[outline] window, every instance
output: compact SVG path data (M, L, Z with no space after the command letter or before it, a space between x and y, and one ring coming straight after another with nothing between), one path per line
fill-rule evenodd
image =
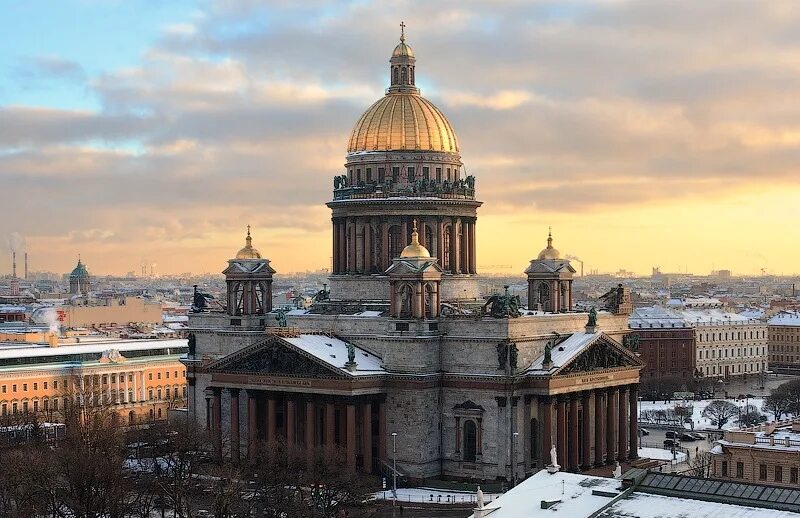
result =
M170 388L166 388L165 390L165 394L167 399L170 399Z
M174 378L178 378L178 371L176 371L178 370L174 371Z
M153 380L153 376L152 372L150 373L148 373L148 378L149 380Z
M160 380L161 378L161 372L158 372L157 375L157 379Z
M370 168L366 168L366 181L369 183L371 183L373 179L372 176L372 169Z
M169 379L170 377L170 373L168 370L166 373L166 378Z
M53 409L58 411L59 405L58 399L53 398Z
M775 482L782 482L782 466L775 466L774 474L774 478Z
M159 387L159 389L157 389L157 399L160 400L162 399L162 391Z
M154 390L150 389L148 391L148 398L151 400L153 400L153 391Z
M427 181L427 180L431 179L429 177L430 174L429 169L431 168L427 167L423 167L422 170L422 175L423 179Z
M23 413L26 414L28 413L28 403L29 402L25 401L23 403Z
M722 461L722 476L724 477L728 477L728 462L726 461Z
M49 409L49 401L48 399L44 399L43 402L43 407L45 411L48 411Z
M385 179L385 168L383 167L379 167L378 170L378 183L384 183Z
M791 468L790 469L790 483L795 484L799 483L798 482L798 468L794 467L793 467Z
M437 182L441 182L442 180L442 169L441 167L437 167L436 170L436 180Z
M54 380L53 384L53 388L57 390L58 388L58 380Z
M107 375L103 375L102 378L102 384L104 385L108 384L108 377Z
M44 382L43 383L43 387L46 391L48 388L48 382L46 381Z
M12 403L12 412L13 414L17 414L18 412L18 403Z
M38 400L35 400L33 403L33 410L34 412L38 412L39 408Z
M392 170L392 180L395 184L399 181L400 171L400 167L393 167Z
M133 382L133 374L128 374L128 380L129 382Z
M7 414L7 404L3 402L0 412L3 416L6 416Z
M25 393L28 389L28 387L27 383L24 383L23 386L23 390Z
M7 387L6 385L2 385L1 391L3 392L1 393L6 393L7 391Z
M759 467L759 480L766 480L767 478L767 466L764 464L760 464Z
M475 422L471 420L466 420L463 426L464 461L469 462L475 462L477 457L477 428Z
M33 391L38 390L38 383L34 382L36 383L33 383Z
M361 182L361 170L362 169L358 168L356 170L356 185L359 185Z

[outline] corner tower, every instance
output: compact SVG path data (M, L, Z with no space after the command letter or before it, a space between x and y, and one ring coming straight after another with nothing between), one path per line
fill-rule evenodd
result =
M406 43L404 31L389 60L389 85L384 96L367 109L355 124L349 139L344 173L334 178L333 200L327 204L332 210L333 250L332 256L331 297L340 300L385 300L389 297L387 270L409 241L413 220L417 219L419 242L436 256L444 273L442 281L442 300L478 297L475 242L477 209L482 203L475 198L475 178L464 174L457 136L450 122L436 106L422 96L416 85L416 59L413 49Z

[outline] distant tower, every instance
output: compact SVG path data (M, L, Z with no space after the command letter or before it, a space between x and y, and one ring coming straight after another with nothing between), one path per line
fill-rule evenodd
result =
M573 275L576 271L567 259L561 259L559 251L552 246L553 239L551 232L548 232L547 247L541 251L536 259L530 261L530 265L526 270L528 281L528 309L533 310L539 309L548 312L570 311L572 307L572 282Z
M17 277L16 270L16 251L12 251L12 278L16 278Z
M24 254L24 279L28 280L28 254L26 251Z
M227 313L232 316L255 315L265 315L272 310L272 276L276 271L270 267L270 261L262 257L259 251L252 246L252 239L250 233L250 225L247 226L246 246L238 251L235 258L228 261L229 265L222 273L225 275L227 288Z
M70 294L77 295L87 295L90 290L90 277L88 272L81 260L79 256L77 265L70 274L69 278L70 286Z
M417 231L417 223L414 219L410 244L403 249L399 258L395 258L392 264L386 271L390 280L390 313L393 318L438 318L440 310L440 289L442 274L442 270L426 248L419 243L419 235Z

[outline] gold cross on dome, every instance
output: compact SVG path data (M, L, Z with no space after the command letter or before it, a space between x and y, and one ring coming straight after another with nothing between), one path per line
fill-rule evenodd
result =
M247 234L249 237L250 233L251 227L248 223L247 228Z
M401 42L404 42L404 30L406 25L405 25L404 21L401 21L400 25L401 29L401 39L400 37Z

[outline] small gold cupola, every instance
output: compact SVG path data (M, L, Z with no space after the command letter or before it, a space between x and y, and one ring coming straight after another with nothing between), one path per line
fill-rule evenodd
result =
M243 248L238 251L236 255L236 259L261 259L262 257L259 251L252 246L252 240L250 232L250 225L248 225L247 228L246 244Z
M424 258L431 257L430 252L424 246L419 243L419 236L417 230L417 222L415 218L413 221L413 230L411 236L411 243L403 249L400 255L401 258Z

